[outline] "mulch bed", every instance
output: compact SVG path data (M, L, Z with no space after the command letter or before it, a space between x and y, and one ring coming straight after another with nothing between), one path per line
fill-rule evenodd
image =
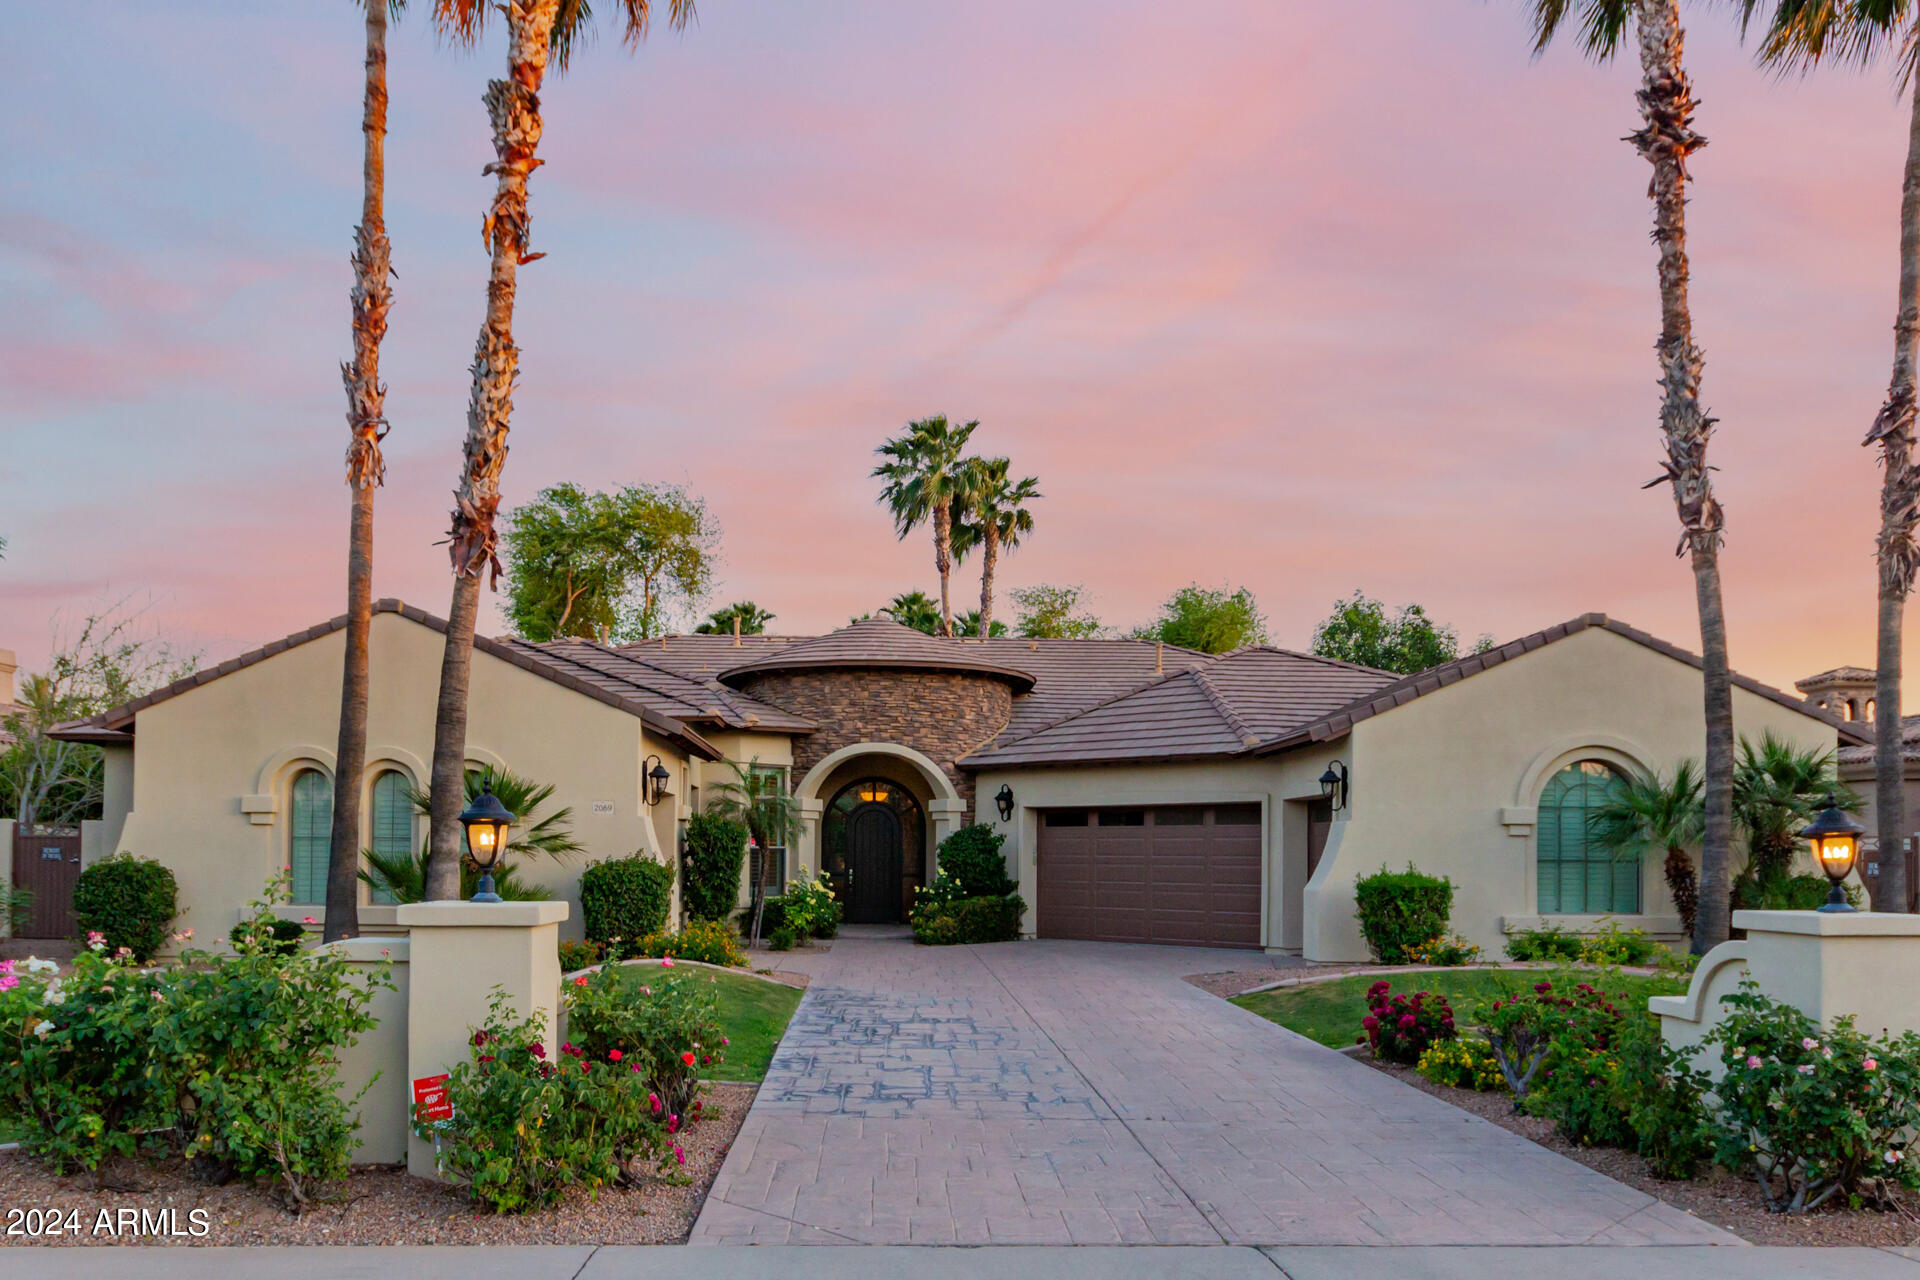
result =
M400 1166L368 1166L354 1170L336 1200L314 1206L298 1217L286 1212L269 1193L246 1185L208 1186L193 1180L180 1162L126 1162L109 1171L109 1178L131 1189L93 1191L91 1175L54 1177L18 1151L0 1152L0 1243L46 1245L125 1244L284 1245L471 1245L674 1244L686 1241L706 1195L751 1105L757 1086L743 1083L707 1084L703 1119L682 1129L689 1185L649 1183L630 1189L603 1190L596 1199L576 1194L556 1209L511 1217L478 1213L458 1189L408 1176ZM213 1221L205 1237L91 1235L89 1227L102 1209L114 1214L123 1209L158 1212L174 1208L184 1228L191 1210L205 1209ZM24 1237L5 1235L5 1212L15 1209L78 1210L82 1224L80 1235Z
M1484 1118L1541 1145L1728 1231L1757 1246L1920 1246L1920 1216L1911 1202L1893 1213L1828 1206L1805 1215L1788 1216L1769 1212L1755 1182L1714 1167L1690 1181L1666 1181L1651 1177L1641 1156L1618 1149L1579 1147L1556 1134L1550 1121L1516 1113L1510 1093L1478 1092L1436 1085L1409 1067L1380 1063L1361 1053L1360 1060L1406 1084Z

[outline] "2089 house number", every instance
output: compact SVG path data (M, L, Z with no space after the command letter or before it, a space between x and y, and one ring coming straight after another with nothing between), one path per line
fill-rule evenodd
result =
M186 1211L172 1208L158 1209L121 1208L116 1210L102 1209L91 1215L84 1215L77 1209L8 1208L5 1212L4 1234L10 1237L48 1237L85 1235L96 1238L128 1238L161 1236L203 1238L211 1233L210 1212L202 1208Z

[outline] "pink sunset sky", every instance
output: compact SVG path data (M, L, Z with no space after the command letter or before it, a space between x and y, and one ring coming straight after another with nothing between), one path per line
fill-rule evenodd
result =
M523 375L504 483L509 506L556 482L676 481L704 494L726 532L718 603L749 596L790 632L826 629L935 579L924 539L897 542L868 475L873 447L911 417L981 419L976 442L1042 479L1037 533L1001 570L1002 584L1083 583L1107 623L1131 626L1187 581L1252 587L1278 643L1302 648L1334 599L1356 588L1502 640L1595 609L1696 649L1698 620L1669 493L1638 488L1657 472L1656 303L1644 164L1620 138L1636 126L1633 65L1586 66L1571 45L1532 61L1523 4L1488 0L1391 0L1369 5L994 0L963 6L845 0L705 0L696 27L630 54L606 34L545 92L547 165L533 180L534 248L550 255L521 274ZM54 620L141 591L152 627L215 661L341 611L348 496L341 479L349 240L358 214L362 29L354 5L180 1L80 5L0 79L10 179L0 194L0 644L41 663ZM1887 383L1905 116L1884 70L1781 81L1755 69L1722 8L1695 7L1688 49L1710 146L1694 162L1694 298L1727 525L1726 594L1735 667L1776 685L1842 662L1872 664L1876 461L1859 443ZM418 0L392 34L388 213L399 280L384 364L392 429L378 523L377 590L443 613L449 586L442 547L487 265L478 233L490 153L480 92L504 60L500 30L474 54L439 46ZM963 608L978 591L971 565L955 585Z

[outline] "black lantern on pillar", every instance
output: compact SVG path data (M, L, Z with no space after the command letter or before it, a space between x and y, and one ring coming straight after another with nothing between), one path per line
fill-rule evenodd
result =
M1015 803L1014 794L1009 785L1004 783L994 797L1002 822L1011 820Z
M1798 834L1809 841L1815 861L1831 881L1829 900L1819 910L1825 912L1850 912L1855 909L1847 902L1842 883L1853 869L1857 858L1859 839L1865 828L1839 808L1833 794L1828 793L1824 809Z
M472 902L499 902L504 901L495 891L492 873L507 849L511 825L516 817L492 794L490 781L485 781L481 794L460 815L460 821L466 833L469 856L482 875Z
M1331 800L1333 809L1337 811L1346 807L1349 790L1349 776L1347 766L1337 759L1330 763L1318 780L1323 798Z
M650 807L656 805L665 794L667 786L671 780L671 776L659 756L649 756L644 776L644 796L646 804Z

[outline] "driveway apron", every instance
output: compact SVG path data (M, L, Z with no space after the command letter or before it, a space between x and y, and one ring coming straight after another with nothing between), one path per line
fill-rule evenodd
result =
M842 937L827 953L794 953L811 982L693 1231L692 1244L1740 1244L1733 1235L1190 986L1183 975L1245 965L1244 954L1145 946L1039 941L972 947L920 948L903 938Z

